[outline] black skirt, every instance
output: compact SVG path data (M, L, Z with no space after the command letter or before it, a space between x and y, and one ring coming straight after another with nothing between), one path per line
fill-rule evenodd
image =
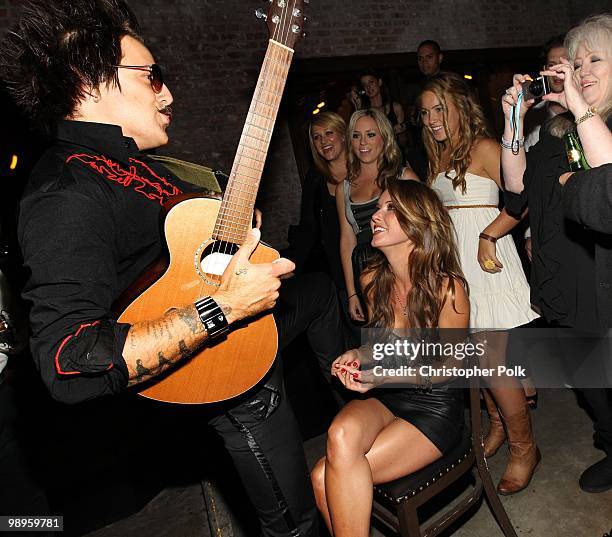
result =
M465 406L464 389L456 387L455 383L449 382L437 386L434 384L430 391L418 388L379 389L371 394L382 403L397 417L403 419L416 427L445 455L459 440L463 431Z

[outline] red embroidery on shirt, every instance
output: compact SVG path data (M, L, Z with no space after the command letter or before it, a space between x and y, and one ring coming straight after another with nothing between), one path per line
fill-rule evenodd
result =
M126 188L130 188L151 200L157 201L162 205L171 198L183 192L164 177L158 176L148 165L134 158L129 158L129 170L125 169L118 163L102 155L74 154L67 158L66 163L75 160L82 162L109 180L117 183Z
M61 353L68 342L73 338L77 338L84 329L95 326L101 323L99 320L89 323L81 324L77 331L73 334L68 335L62 342L59 347L56 353L55 358L55 368L57 373L61 375L78 375L83 374L79 371L66 371L62 370L61 365L59 359ZM110 364L106 371L112 369L114 364Z

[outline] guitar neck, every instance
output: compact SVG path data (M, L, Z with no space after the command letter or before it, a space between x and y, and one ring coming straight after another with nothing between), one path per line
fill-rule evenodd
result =
M276 41L270 39L260 74L241 136L227 186L215 225L213 238L241 245L252 226L252 215L257 194L266 159L273 130L294 51L290 48Z

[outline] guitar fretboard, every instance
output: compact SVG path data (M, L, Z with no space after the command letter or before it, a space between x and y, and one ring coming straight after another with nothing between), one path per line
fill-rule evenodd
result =
M293 55L293 50L270 39L258 81L242 133L226 190L214 228L213 238L241 245L252 226L252 214L275 122Z

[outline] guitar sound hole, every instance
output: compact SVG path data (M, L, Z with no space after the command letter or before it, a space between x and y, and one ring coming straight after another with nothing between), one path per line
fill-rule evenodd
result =
M208 283L218 286L221 282L221 277L232 257L238 251L238 245L225 241L212 241L203 251L200 260L200 267L203 276Z

